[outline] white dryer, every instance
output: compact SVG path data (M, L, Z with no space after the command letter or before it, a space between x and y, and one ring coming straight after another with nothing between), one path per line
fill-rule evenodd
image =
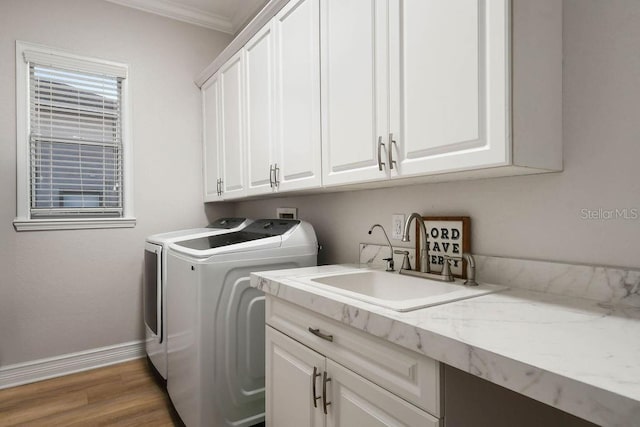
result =
M252 221L245 218L220 218L206 227L182 230L158 234L147 237L145 247L145 267L143 277L143 306L145 329L145 342L146 352L157 372L165 379L167 378L167 309L166 305L167 269L167 259L168 245L177 241L227 233L238 231L249 225Z
M171 399L183 422L189 427L215 426L251 426L264 420L264 392L265 318L264 293L250 286L250 272L310 266L317 265L317 241L312 225L298 220L262 219L237 232L173 243L169 247L168 259L169 283L168 313L170 320L168 332L168 373L167 388Z

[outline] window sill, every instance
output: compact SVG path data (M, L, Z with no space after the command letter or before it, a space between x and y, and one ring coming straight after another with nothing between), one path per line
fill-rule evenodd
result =
M122 228L133 228L136 224L136 218L101 218L79 219L29 219L17 218L12 222L16 231L32 231L55 230L95 229Z

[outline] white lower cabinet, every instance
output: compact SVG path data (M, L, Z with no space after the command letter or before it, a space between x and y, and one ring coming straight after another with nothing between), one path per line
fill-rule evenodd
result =
M327 412L327 426L334 427L342 427L363 426L372 427L395 426L420 427L439 426L439 420L426 412L390 393L382 388L329 359L326 359L326 369L321 379L331 386L326 388Z
M440 426L442 416L440 370L439 363L420 354L411 352L273 297L267 296L266 329L266 421L268 426L290 427L413 426Z
M323 356L268 326L266 330L265 378L266 388L266 422L267 426L290 427L319 427L324 425L324 413L320 410L322 403L312 397L315 390L316 398L321 393L319 377L324 370L325 360Z

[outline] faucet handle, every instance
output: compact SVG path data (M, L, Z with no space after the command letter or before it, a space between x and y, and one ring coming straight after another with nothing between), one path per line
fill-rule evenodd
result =
M455 258L445 255L444 256L444 262L442 270L441 275L446 281L453 281L453 276L450 269L451 265L450 266L451 261L455 259Z
M405 250L394 250L394 254L397 254L404 255L402 263L401 270L411 270L411 266L409 258L409 251Z
M394 266L394 261L392 257L388 258L383 258L383 260L387 262L386 271L389 272L393 272L395 271Z

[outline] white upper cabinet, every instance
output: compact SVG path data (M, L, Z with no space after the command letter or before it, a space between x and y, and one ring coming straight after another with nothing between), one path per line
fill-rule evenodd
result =
M509 52L508 36L509 28L507 0L397 0L390 2L389 29L391 108L391 132L395 141L394 154L400 176L431 174L507 165L510 161L508 68Z
M243 102L243 65L241 51L221 67L219 74L220 86L220 102L221 108L220 112L221 134L220 154L222 174L221 182L222 194L223 199L226 200L244 196L246 192L244 168L245 169L244 125Z
M204 187L204 202L222 200L219 183L221 174L219 165L220 135L220 120L219 111L220 107L219 84L218 74L213 75L201 88L203 115L203 165Z
M276 112L275 177L278 191L286 191L321 187L322 182L321 163L320 98L320 55L319 4L318 0L292 0L282 9L274 19L276 46L275 74L276 78Z
M246 89L246 130L247 152L247 195L259 194L273 191L273 157L275 152L274 141L275 134L274 127L274 69L273 65L274 55L274 39L271 25L267 25L258 32L246 45L244 49L244 58Z
M385 179L389 176L388 169L384 163L387 156L385 146L388 130L387 38L387 1L334 0L321 0L322 133L323 165L323 184L329 185Z
M205 112L205 201L281 192L356 184L367 187L527 174L562 171L562 0L275 0L238 37L246 40L239 52L225 52L208 69L217 70L213 81L202 86Z
M321 0L323 148L323 185L328 186L407 178L419 182L537 173L562 170L561 135L561 19L561 2L554 0L528 2L521 0L347 0L341 1Z
M498 0L403 0L339 1L323 0L321 9L322 53L324 185L373 181L387 178L430 174L504 165L509 162L508 95L507 1Z
M244 53L246 90L247 138L247 195L251 195L321 187L320 111L319 28L319 9L318 0L292 0L244 46Z

